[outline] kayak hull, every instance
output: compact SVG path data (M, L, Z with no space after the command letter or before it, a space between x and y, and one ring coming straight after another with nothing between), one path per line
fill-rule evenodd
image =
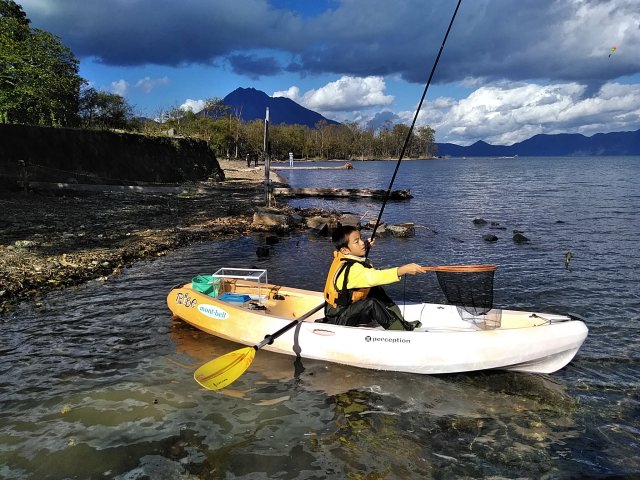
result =
M323 317L322 309L299 323L262 348L275 352L371 369L427 374L438 374L495 369L540 373L552 373L566 366L573 358L587 337L588 330L584 322L567 316L508 310L493 310L484 318L464 319L455 306L431 304L399 304L407 321L420 321L422 326L413 331L384 330L380 328L348 327L316 322ZM209 296L191 288L191 283L174 288L167 296L167 305L174 315L197 328L210 334L245 345L256 345L267 335L276 332L323 302L323 293L287 287L267 285L267 294L257 298L254 284L245 282L234 286L236 293L252 300L243 302L229 301Z

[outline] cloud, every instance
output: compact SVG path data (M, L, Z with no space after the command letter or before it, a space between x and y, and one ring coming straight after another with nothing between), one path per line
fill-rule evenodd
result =
M545 85L503 82L482 87L460 100L441 98L426 103L419 115L418 126L427 124L435 129L437 142L448 142L466 145L481 139L493 144L508 145L521 141L539 133L581 133L588 136L600 132L628 130L628 125L640 125L640 90L637 86L618 83L609 83L602 86L594 97L585 98L583 94L586 86L574 82ZM404 111L398 115L400 121L406 124L414 113Z
M185 111L191 111L195 113L199 112L204 109L206 102L205 100L198 100L188 99L178 108Z
M272 76L281 73L282 69L277 59L271 56L263 57L259 57L255 55L236 54L226 57L233 71L240 75L244 75L253 80L257 80L263 76Z
M136 82L135 87L141 89L146 93L150 93L155 87L169 84L169 78L165 76L160 78L153 79L147 76Z
M286 70L309 74L335 74L359 77L397 75L410 82L423 83L434 60L453 9L452 2L443 0L390 2L386 0L354 0L337 2L333 8L310 14L275 7L266 0L191 0L186 9L169 0L138 0L134 2L99 0L44 2L40 0L22 0L23 6L35 26L56 33L81 57L92 57L105 64L125 66L154 64L172 66L208 64L227 59L235 72L254 78L280 73L279 57L288 56ZM483 83L501 79L518 80L546 79L552 81L577 81L595 90L608 81L640 71L640 35L637 0L597 1L593 0L475 0L462 5L442 55L434 81L448 83L466 78L483 79ZM617 44L616 55L608 59L609 47ZM252 51L273 52L260 56L245 53Z
M383 78L371 76L363 78L359 77L343 76L339 80L329 83L318 89L312 89L301 95L298 87L291 87L285 91L274 92L273 97L287 97L310 109L322 112L346 111L379 106L385 106L390 104L395 100L393 96L384 94L386 86Z
M390 111L383 111L378 113L372 118L365 123L367 127L376 131L382 127L399 123L406 123L399 116L394 113Z
M130 84L123 79L120 79L120 80L112 82L109 88L109 91L124 97L124 95L125 97L130 86Z

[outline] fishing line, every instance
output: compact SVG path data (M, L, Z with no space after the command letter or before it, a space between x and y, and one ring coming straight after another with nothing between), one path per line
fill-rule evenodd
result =
M387 202L390 196L391 190L402 160L411 138L417 118L421 109L436 68L459 8L462 0L458 0L446 32L427 81L417 108L411 125L406 137L398 160L387 191L386 193L371 236L371 240L373 240L379 225ZM370 244L367 242L365 257L367 257L370 249Z

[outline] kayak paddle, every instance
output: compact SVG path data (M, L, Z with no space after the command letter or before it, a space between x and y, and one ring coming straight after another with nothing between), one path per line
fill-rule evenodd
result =
M294 320L275 333L266 335L262 341L251 347L246 347L226 354L208 362L197 369L194 374L194 379L202 386L210 390L219 390L226 387L232 383L248 369L254 358L257 350L267 345L272 344L274 340L298 324L324 307L324 302L308 312Z

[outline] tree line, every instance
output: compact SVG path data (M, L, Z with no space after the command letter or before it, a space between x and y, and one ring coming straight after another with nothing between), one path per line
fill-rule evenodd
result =
M197 113L176 107L158 112L155 119L137 117L132 107L123 96L94 89L79 75L79 61L57 36L39 29L31 28L30 21L20 5L12 0L0 0L0 122L60 127L76 127L94 129L115 129L152 135L162 135L171 130L177 135L205 140L219 158L243 158L247 155L260 155L263 150L264 124L262 120L242 121L241 112L233 110L217 98L206 100L204 109ZM398 158L409 129L408 125L388 123L376 130L363 127L354 122L336 125L321 121L312 128L300 125L269 125L269 151L273 159L287 159L290 151L298 158L329 159L335 158L348 159ZM405 155L409 157L422 158L436 155L434 130L429 127L421 127L413 133Z
M290 151L296 158L315 159L351 159L398 158L410 127L403 124L387 124L376 130L364 128L354 121L336 125L320 120L312 128L304 125L269 124L269 151L272 159L287 160ZM147 120L137 127L146 133L154 135L171 128L175 134L207 141L218 157L243 158L247 155L260 155L264 149L264 120L243 121L239 112L226 105L219 99L208 99L204 109L200 113L174 108L163 114L161 122ZM434 129L427 127L419 127L412 135L405 156L417 158L427 158L436 154Z

